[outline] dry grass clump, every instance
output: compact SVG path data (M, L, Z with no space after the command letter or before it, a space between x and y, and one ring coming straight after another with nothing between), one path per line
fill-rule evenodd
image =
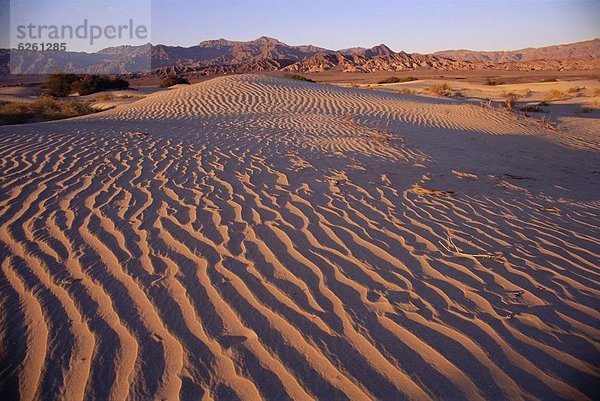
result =
M105 93L96 97L95 101L109 101L114 99L114 96L110 93Z
M501 96L504 100L507 109L513 109L517 101L520 97L519 95L513 92L503 92L502 91Z
M576 94L585 89L585 87L581 87L575 86L576 87L572 87L567 90L567 93L574 94Z
M594 88L594 96L600 96L600 88Z
M311 83L317 82L313 80L303 76L299 74L295 74L287 73L283 75L284 78L302 81L307 82L313 82Z
M399 94L416 95L418 91L407 88L401 88L403 89L399 89L398 92Z
M540 122L543 127L553 130L557 128L555 126L546 115L545 115L541 118Z
M557 90L551 90L547 96L546 99L557 100L562 100L566 98L567 98L567 94L565 92Z
M526 89L524 89L523 92L522 97L529 97L534 94L534 92L528 88Z
M519 110L525 113L526 114L530 112L537 113L544 112L541 108L539 104L537 105L533 105L529 104L531 105L526 105L519 108Z
M97 111L85 103L73 100L59 100L48 97L43 97L29 103L21 102L4 102L0 103L0 125L19 124L37 121L42 121L62 119L74 117L92 113Z
M547 77L549 78L545 78L540 81L542 82L556 82L558 81L557 78L551 77Z
M428 88L429 93L440 96L451 96L452 94L452 90L450 86L446 83L442 83L444 84L435 85Z
M29 107L28 104L21 102L4 102L4 101L0 103L0 125L14 124L18 124L26 122L34 116Z
M499 79L490 78L486 78L484 81L484 84L490 86L494 86L501 85L505 84L505 82Z

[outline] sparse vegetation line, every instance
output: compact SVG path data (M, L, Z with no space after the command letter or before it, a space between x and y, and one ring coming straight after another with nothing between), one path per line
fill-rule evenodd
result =
M31 102L0 102L0 125L19 124L69 118L93 113L98 111L87 104L80 101L72 100L60 100L49 97L43 97Z
M115 89L125 89L129 87L129 82L121 78L112 78L107 76L97 75L80 75L56 73L49 76L45 94L54 97L64 97L76 93L80 95L86 95L106 90Z
M317 82L315 81L299 74L293 74L287 73L283 75L284 78L302 81L315 83L313 82Z
M189 84L190 82L185 78L174 75L169 75L162 80L159 86L162 88L165 88L180 84Z
M417 79L419 78L413 76L401 77L397 77L393 76L379 81L378 84L402 83L407 82L411 82L419 80Z

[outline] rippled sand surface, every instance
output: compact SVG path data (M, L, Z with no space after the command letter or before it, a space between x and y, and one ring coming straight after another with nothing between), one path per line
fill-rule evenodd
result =
M153 95L118 109L66 121L0 128L0 393L3 399L124 400L259 400L372 400L462 400L598 399L600 374L600 164L597 120L590 119L590 126L550 130L530 118L453 101L342 88L253 75L225 77Z

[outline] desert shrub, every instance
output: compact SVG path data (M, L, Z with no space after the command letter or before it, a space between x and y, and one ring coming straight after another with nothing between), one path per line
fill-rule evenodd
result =
M503 85L505 82L501 80L492 78L486 78L484 82L485 85L492 86Z
M446 83L442 83L444 84L435 85L428 88L428 91L432 94L438 95L439 96L451 96L452 92L451 87Z
M594 111L595 110L591 107L586 106L582 106L581 108L581 112L584 113L590 113Z
M403 88L398 90L398 93L402 94L415 95L417 92L408 88Z
M87 104L85 103L74 100L58 100L50 98L41 98L29 103L30 110L34 113L40 115L46 119L60 119L69 118L92 113L96 111Z
M504 100L505 104L508 109L512 109L515 105L520 96L515 93L511 92L505 93L507 92L504 92L501 94Z
M582 87L575 86L568 89L567 92L571 94L576 94L586 88Z
M92 113L96 111L87 104L73 100L58 100L51 97L42 97L30 103L20 102L7 102L0 105L0 124L16 124L29 122L35 118L42 120L52 120L69 118Z
M189 81L185 78L174 75L169 75L162 80L160 84L160 87L165 88L180 84L189 84Z
M69 74L55 73L49 75L45 94L56 97L61 97L68 96L72 91L71 85L79 78L73 74Z
M537 104L540 106L548 106L552 103L549 101L545 100L540 102Z
M541 125L548 129L550 129L554 130L555 128L554 124L552 122L547 115L543 115L540 121Z
M547 96L546 98L548 99L555 100L561 100L566 98L567 96L568 95L564 92L557 90L551 90Z
M557 78L551 77L547 77L549 78L545 78L540 81L542 82L557 82Z
M594 96L600 96L600 88L594 88Z
M111 78L106 76L96 75L84 75L71 84L71 88L72 92L77 92L81 95L87 95L105 90L118 89L126 89L129 85L128 81L118 78Z
M544 111L540 107L539 103L538 105L526 105L519 108L519 110L526 113L531 112L539 113Z
M110 89L124 89L129 86L129 82L120 78L112 78L107 76L97 75L80 75L55 73L50 75L46 87L45 95L56 97L62 97L67 96L72 93L77 92L81 95L86 95Z
M313 80L299 74L293 74L287 73L283 75L284 78L302 81L307 82L317 82Z
M402 83L407 82L411 82L419 80L417 79L419 78L413 76L399 77L392 76L379 81L378 84Z
M18 124L27 122L32 116L33 118L33 113L29 109L26 103L20 102L2 102L0 105L0 125L13 124Z

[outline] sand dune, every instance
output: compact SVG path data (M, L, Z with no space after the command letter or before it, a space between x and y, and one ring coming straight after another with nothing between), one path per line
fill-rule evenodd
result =
M2 399L183 399L461 400L599 399L600 353L600 200L598 138L589 129L547 129L533 119L455 101L430 99L250 75L225 77L152 95L117 109L66 121L0 128L0 360Z

